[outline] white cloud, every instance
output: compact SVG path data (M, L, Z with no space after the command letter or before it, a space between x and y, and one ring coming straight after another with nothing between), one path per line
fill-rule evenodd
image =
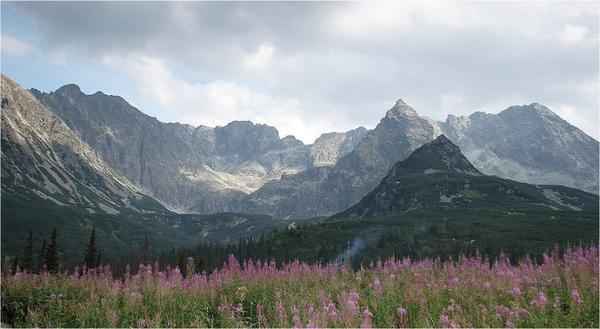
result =
M273 45L266 43L262 43L255 52L249 54L242 59L244 68L251 70L262 70L268 67L272 62L275 51L275 47Z
M217 80L199 83L190 82L177 77L161 59L144 56L131 56L126 58L106 56L103 61L106 64L126 71L137 86L141 96L146 102L154 100L159 103L164 110L165 118L193 125L222 126L234 120L250 120L256 123L265 123L276 127L282 137L291 134L307 142L311 142L330 126L306 121L306 113L302 111L302 105L298 99L278 97L254 90L237 82Z
M354 3L348 7L334 13L332 20L333 26L337 31L350 36L361 37L373 36L378 33L395 32L402 30L406 30L412 28L412 17L414 6L408 5L400 1L383 1L376 4L364 2Z
M552 108L559 116L573 125L579 128L591 136L597 139L600 137L600 132L598 124L599 116L598 118L598 113L590 117L591 116L586 115L586 112L579 109L575 106L570 104L558 104L557 106Z
M589 32L588 28L586 26L566 24L559 34L559 39L563 45L572 45L577 44L585 40Z
M232 120L260 121L277 126L283 134L292 133L307 141L320 132L350 129L359 125L373 127L398 97L405 99L421 114L443 121L447 113L466 114L476 110L498 112L513 104L544 103L553 109L561 104L571 104L583 121L596 123L598 85L587 81L597 81L598 5L594 3L563 2L379 1L351 3L210 3L206 2L158 3L46 3L10 4L35 18L37 26L31 27L45 42L36 45L45 56L61 49L72 59L88 62L109 54L126 59L121 71L128 72L142 97L127 96L160 119L196 124L223 124ZM86 11L85 24L73 14Z
M469 114L469 110L465 103L465 97L460 93L451 92L449 93L445 93L440 96L440 110L444 117L449 114L460 115Z
M33 49L32 45L26 42L17 39L11 36L2 33L1 38L1 49L3 55L16 56L22 56L26 55L32 51Z

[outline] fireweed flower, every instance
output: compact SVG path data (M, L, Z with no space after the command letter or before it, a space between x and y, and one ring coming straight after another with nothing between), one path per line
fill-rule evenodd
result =
M439 326L443 328L451 328L451 323L449 319L447 314L441 314L440 317L439 322Z
M403 327L407 325L408 319L408 313L406 309L402 307L398 307L396 312L398 319L398 325L399 327Z
M258 323L259 328L260 327L266 327L267 325L267 320L264 313L263 305L261 304L257 304L256 307L256 311Z
M282 327L287 327L287 313L281 301L278 301L276 305L276 310L279 323L279 326Z
M577 289L572 289L571 292L571 300L577 305L578 305L582 304L582 300L579 293Z
M365 308L362 315L363 317L361 325L361 328L372 328L372 320L373 314L367 309L369 308Z
M547 263L539 264L527 259L515 265L502 258L490 266L487 259L465 256L455 263L445 263L438 260L425 260L419 261L390 259L358 272L330 265L311 265L296 261L279 267L274 263L247 261L240 265L231 259L222 268L209 273L195 273L184 278L177 267L167 267L161 271L159 266L136 266L133 274L129 266L124 277L114 277L109 267L100 267L94 270L81 267L72 272L55 275L42 270L40 274L22 272L1 275L3 292L47 289L51 303L63 303L71 309L70 289L83 290L89 298L79 301L84 307L75 315L77 320L91 316L87 312L100 302L103 306L112 299L122 298L126 308L140 311L138 319L124 316L105 307L103 317L105 326L144 327L162 323L168 326L209 326L222 318L224 325L276 327L303 326L355 327L359 326L370 327L374 325L374 313L400 327L408 327L407 305L426 307L452 284L474 291L473 295L455 295L463 289L452 289L447 298L452 300L433 325L452 327L472 322L487 326L503 325L507 327L519 326L530 315L526 309L520 307L525 299L531 299L530 311L536 310L532 317L537 320L551 317L565 307L565 311L576 309L567 316L556 316L555 325L575 326L588 323L592 311L582 307L589 300L597 299L599 267L598 247L566 249L561 256L552 255L546 258ZM198 298L219 306L214 318L182 323L163 317L167 312L160 302L154 314L147 309L146 297L153 293L165 301L177 299L176 311L185 311L186 299ZM274 289L273 310L262 304L248 304L244 303L260 288L272 284ZM397 305L396 309L369 304L370 309L365 307L380 287L384 293L404 301L405 305ZM59 323L46 309L31 309L27 324L37 323L42 326ZM307 300L298 307L291 303L303 297L294 290L299 285L301 294L306 290ZM401 292L384 290L395 282L402 283ZM562 291L567 288L568 295L560 298L553 291ZM242 309L242 305L256 305L256 310ZM423 323L419 313L415 313L415 323ZM255 311L256 317L246 316L248 311ZM486 281L491 284L491 289L484 289ZM505 302L503 295L513 296ZM498 304L486 304L486 299Z
M520 288L516 287L513 287L511 292L514 297L520 297L522 293L521 292Z
M298 308L294 305L292 308L292 313L293 315L292 319L294 327L295 328L303 328L303 324L300 318L300 316Z
M540 309L543 309L547 303L547 299L544 293L545 292L539 292L535 299L530 303Z

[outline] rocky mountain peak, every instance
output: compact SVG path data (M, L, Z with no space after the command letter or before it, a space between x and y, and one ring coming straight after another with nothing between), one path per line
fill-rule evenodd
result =
M403 99L398 99L394 105L390 110L388 110L386 114L386 118L391 119L397 119L409 117L414 117L418 116L417 112L409 105L402 100Z
M432 141L423 145L414 151L407 159L396 164L396 169L403 169L403 173L407 170L411 172L433 173L442 172L450 172L477 175L481 174L469 161L462 153L459 147L450 141L446 136L442 134Z
M542 104L534 102L528 105L518 105L512 106L503 111L498 115L506 117L525 116L534 116L552 118L559 119L561 118L546 106Z
M395 106L407 106L409 105L400 98L395 102Z
M78 85L74 84L68 84L61 87L54 92L63 96L73 97L82 95L83 93Z

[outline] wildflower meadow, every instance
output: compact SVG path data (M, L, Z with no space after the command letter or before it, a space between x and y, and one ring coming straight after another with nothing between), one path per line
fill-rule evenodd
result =
M456 261L393 259L381 261L356 271L339 264L315 265L293 262L278 267L274 262L266 263L248 261L241 264L232 256L222 268L211 273L195 273L192 265L181 271L178 267L160 271L158 264L142 265L120 277L114 277L109 266L93 269L81 268L58 274L17 272L2 277L2 321L8 325L20 327L293 327L297 328L344 327L598 327L598 280L599 256L598 247L578 247L544 255L543 261L538 263L526 258L514 266L504 255L492 262L482 257L463 257Z

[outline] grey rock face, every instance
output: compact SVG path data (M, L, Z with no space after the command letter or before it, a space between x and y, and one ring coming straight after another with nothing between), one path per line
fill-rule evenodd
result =
M386 114L377 127L366 135L350 153L340 159L332 169L319 174L304 173L299 177L273 182L259 190L246 200L250 202L251 206L245 205L244 209L254 209L284 217L304 217L333 214L351 206L372 190L386 174L393 164L406 158L412 151L443 133L463 150L467 159L481 172L528 183L566 185L598 194L598 142L556 115L543 105L514 106L497 115L478 112L468 117L449 116L446 122L437 122L420 116L400 99ZM303 209L292 205L311 205Z
M91 148L80 140L64 123L60 118L50 112L27 91L2 74L1 80L2 92L2 192L24 196L33 194L61 205L75 205L86 209L91 213L100 212L115 214L125 210L132 211L167 211L158 204L140 193L136 186L123 176L117 173L101 160ZM73 88L68 85L63 92L70 93ZM142 202L151 208L141 206Z
M343 133L334 132L321 135L314 143L311 148L311 157L313 165L317 167L326 166L334 166L340 158L351 152L367 133L367 129L363 127L360 127Z
M321 154L320 145L307 146L292 136L280 138L277 130L272 127L247 121L234 121L223 127L197 127L176 123L164 123L142 113L120 97L106 95L100 92L87 96L75 85L67 85L51 93L43 93L36 90L31 91L39 100L55 113L105 160L113 168L127 177L146 192L172 208L186 212L210 213L241 210L239 201L271 180L279 180L282 175L296 174L313 167L312 153ZM359 139L362 129L346 138L340 133L344 142L334 147L338 155L347 153Z
M482 175L467 159L461 152L462 151L442 134L433 141L422 146L416 150L406 159L395 164L387 175L376 188L347 210L335 215L335 217L369 217L395 214L423 208L443 209L452 208L481 208L520 209L597 210L599 196L563 186L541 186L522 183L493 176Z
M514 106L497 115L478 112L466 117L449 116L445 122L438 122L419 116L414 109L401 100L397 101L373 131L360 128L343 133L325 133L311 145L305 145L292 136L281 138L275 128L246 121L235 121L223 127L196 127L175 123L163 123L140 112L121 98L100 93L85 96L76 85L67 85L52 93L33 92L39 100L60 117L111 167L128 178L144 191L176 209L201 213L232 211L262 213L287 218L318 216L334 214L356 203L376 186L395 163L406 158L415 149L443 134L462 149L466 157L483 173L535 184L560 184L598 193L598 142L560 118L542 105Z
M510 107L497 115L477 112L467 117L449 116L445 123L439 123L446 135L459 145L469 160L484 173L534 184L558 184L580 189L597 194L599 162L598 157L598 142L558 116L545 106L534 103L529 105Z
M244 200L242 207L246 211L267 213L286 218L306 217L330 215L345 209L358 201L378 184L395 162L406 157L416 148L434 138L434 130L429 121L418 116L412 108L399 100L387 113L374 130L368 131L352 151L343 157L331 168L324 167L307 171L300 174L267 184Z

